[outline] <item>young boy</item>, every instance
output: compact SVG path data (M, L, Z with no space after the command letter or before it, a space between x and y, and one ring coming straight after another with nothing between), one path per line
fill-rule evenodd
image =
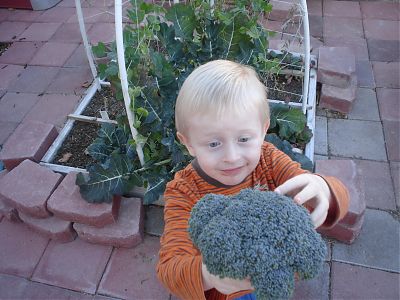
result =
M229 195L234 194L245 188L262 186L269 190L292 196L297 203L306 205L311 211L311 218L315 226L331 227L343 217L348 207L348 194L344 186L336 178L315 175L301 169L299 165L271 144L263 140L269 126L269 110L265 88L252 68L229 61L217 60L205 64L194 70L184 83L177 98L175 115L178 138L185 146L194 159L184 170L177 172L174 179L168 183L164 196L165 202L165 228L161 241L160 258L157 268L158 277L169 290L181 299L234 299L249 293L253 290L249 279L237 280L226 278L222 279L209 273L202 261L201 254L191 241L187 231L191 209L200 198L209 193Z

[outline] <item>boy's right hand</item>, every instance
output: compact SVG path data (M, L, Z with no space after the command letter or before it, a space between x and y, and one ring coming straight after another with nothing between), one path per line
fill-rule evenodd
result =
M217 289L221 293L227 295L237 292L245 290L254 290L254 288L251 284L249 279L247 278L243 280L239 280L228 278L221 278L218 276L211 274L207 269L206 265L202 262L202 268L203 286L205 291L213 288Z

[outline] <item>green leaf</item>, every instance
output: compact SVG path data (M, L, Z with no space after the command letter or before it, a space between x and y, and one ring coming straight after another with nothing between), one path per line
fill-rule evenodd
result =
M163 178L161 178L157 181L153 181L155 182L148 183L148 187L145 194L144 193L143 203L147 205L153 203L159 199L160 195L164 192L167 181Z
M99 138L102 138L106 144L112 145L113 143L113 137L114 131L116 127L115 125L107 123L104 123L99 130L98 134Z
M149 113L148 110L142 107L139 107L137 110L137 114L141 117L145 117L145 118L147 117Z
M173 22L175 33L177 37L182 38L186 40L191 40L193 37L193 32L196 26L195 21L196 20L194 12L191 6L184 4L174 4L167 12L165 16L169 21Z
M291 159L295 161L300 163L302 168L306 170L313 171L313 164L309 158L303 154L293 152L292 150L293 148L290 143L285 140L280 139L276 134L268 134L265 139L267 141L271 143L281 151L288 155Z
M105 72L106 77L113 76L114 76L118 75L119 69L117 64L116 63L112 63L114 64L109 65Z
M105 144L101 139L100 141L92 143L87 149L89 155L93 158L98 161L103 162L108 159L109 155L113 151L113 147L110 145Z
M94 203L111 202L113 195L122 195L132 189L134 185L140 186L142 182L139 176L133 172L133 165L126 155L115 155L110 158L107 170L98 164L94 165L88 168L90 179L85 178L82 173L77 174L76 183L80 188L80 193L87 202Z
M106 47L104 43L100 42L95 46L92 46L92 51L95 56L99 58L106 57Z
M302 111L298 109L289 107L288 105L282 104L271 104L271 115L274 115L274 121L279 127L279 136L284 139L289 139L293 134L297 134L301 132L304 128L306 123L306 118Z

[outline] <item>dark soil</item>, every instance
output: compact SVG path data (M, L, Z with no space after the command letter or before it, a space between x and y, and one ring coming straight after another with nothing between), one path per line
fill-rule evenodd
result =
M81 168L85 168L90 164L95 162L93 158L86 154L86 149L97 137L97 132L101 126L98 124L89 123L80 121L75 121L74 125L68 136L64 141L53 161L56 164ZM101 117L100 111L105 109L107 107L108 114L110 119L115 120L118 116L124 112L124 104L120 101L116 100L110 89L104 88L100 91L96 92L88 106L83 111L82 115L88 116Z
M295 95L292 93L302 95L302 77L297 77L290 75L274 75L266 80L266 84L268 88L268 99L277 100L282 100L286 102L301 102L301 96Z
M85 109L81 115L90 116L101 118L100 111L103 110L107 111L110 119L112 120L116 120L118 116L125 112L124 102L116 100L110 88L104 88L97 92L96 92L91 101Z
M11 43L0 42L0 54L1 56L3 52L4 52L10 47Z

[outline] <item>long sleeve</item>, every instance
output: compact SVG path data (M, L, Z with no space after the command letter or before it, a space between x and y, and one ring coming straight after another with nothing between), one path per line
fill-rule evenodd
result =
M327 229L331 228L335 225L344 217L348 210L349 204L349 200L350 200L348 191L341 181L334 177L330 176L321 176L327 183L330 189L331 193L331 199L330 203L327 217L325 223L319 228Z
M288 156L270 144L264 144L263 154L260 166L264 168L270 177L270 180L273 184L273 189L282 184L292 177L309 172L301 169L300 164L291 160ZM316 174L324 179L328 185L331 193L331 197L329 207L327 218L323 225L320 227L325 229L333 227L336 223L344 217L348 210L349 202L349 195L347 190L341 181L334 177L330 176L324 176Z
M164 195L165 203L164 214L165 226L163 235L161 239L161 248L159 254L159 261L157 267L157 275L161 282L175 295L182 299L205 299L203 288L201 268L201 256L198 250L194 246L187 231L190 212L194 204L189 198L188 193L182 193L175 182L168 186Z

